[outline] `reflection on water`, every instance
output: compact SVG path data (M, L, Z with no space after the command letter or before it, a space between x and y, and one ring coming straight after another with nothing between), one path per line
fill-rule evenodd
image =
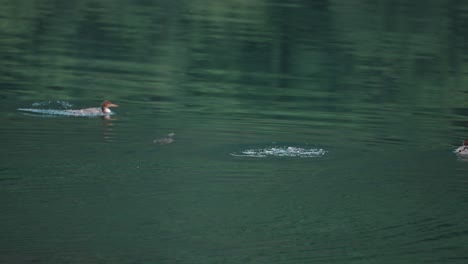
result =
M468 1L422 1L384 3L380 1L202 1L5 1L0 10L0 143L2 147L0 169L0 263L394 263L467 263L468 163L452 152L468 135L467 45ZM110 97L120 104L116 115L93 118L75 118L69 110L84 108ZM163 135L175 132L177 140L160 147L154 143L169 142ZM44 112L28 114L18 108Z

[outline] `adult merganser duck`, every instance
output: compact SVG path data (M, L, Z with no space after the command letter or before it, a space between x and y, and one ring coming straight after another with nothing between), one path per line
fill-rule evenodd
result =
M113 114L113 112L108 108L113 107L117 107L119 106L107 100L104 100L106 101L102 102L100 107L80 109L74 110L66 110L44 109L34 109L18 108L18 110L23 111L35 113L54 115L80 116L103 116L105 117Z
M67 112L85 115L107 115L112 113L112 111L108 108L111 107L118 107L118 105L114 104L111 102L107 100L103 101L105 102L102 102L100 107L91 108L87 108L78 110L66 110Z
M463 146L458 147L454 152L454 153L462 155L468 155L468 140L464 140L463 142Z

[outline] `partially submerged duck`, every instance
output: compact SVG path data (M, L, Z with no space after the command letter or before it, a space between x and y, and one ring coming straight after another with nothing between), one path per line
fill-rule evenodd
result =
M117 107L119 106L107 100L103 101L100 107L89 108L73 110L63 109L57 110L59 109L45 109L23 108L18 108L19 111L23 111L33 113L52 115L56 115L77 116L102 116L107 117L114 113L109 109L112 107Z
M153 140L153 143L160 145L163 145L172 143L175 140L172 138L175 134L173 133L171 133L167 135L167 137L161 139L157 139Z
M457 148L454 152L454 153L462 155L468 155L468 140L464 140L463 143L463 145Z
M102 102L100 107L88 108L76 110L65 110L66 112L77 115L90 115L88 116L97 115L107 115L112 114L112 112L109 108L113 107L117 107L119 106L107 100L104 100L106 101Z

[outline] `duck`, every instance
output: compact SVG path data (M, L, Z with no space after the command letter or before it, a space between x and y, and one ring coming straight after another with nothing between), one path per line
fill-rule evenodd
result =
M463 143L463 145L457 148L454 152L455 153L461 155L468 155L468 140L464 140Z
M110 109L112 107L120 107L116 104L115 104L108 100L106 100L101 103L100 107L87 108L83 109L75 110L66 110L64 111L73 115L84 115L88 116L99 115L109 115L113 113Z
M19 111L42 114L53 115L79 116L101 116L108 117L114 113L109 109L113 107L118 107L118 105L113 103L108 100L106 100L101 103L100 107L89 108L79 109L68 109L64 110L52 109L45 109L23 108L18 108Z

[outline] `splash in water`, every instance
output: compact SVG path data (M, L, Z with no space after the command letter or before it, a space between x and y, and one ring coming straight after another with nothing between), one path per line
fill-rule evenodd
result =
M238 157L292 157L311 158L324 156L326 153L326 151L322 149L307 149L299 147L294 147L288 146L290 147L275 147L255 149L249 149L242 151L239 153L231 153L230 155Z
M73 105L70 103L66 101L57 100L55 101L49 101L35 102L31 105L34 107L60 107L66 109L68 109L72 107Z

